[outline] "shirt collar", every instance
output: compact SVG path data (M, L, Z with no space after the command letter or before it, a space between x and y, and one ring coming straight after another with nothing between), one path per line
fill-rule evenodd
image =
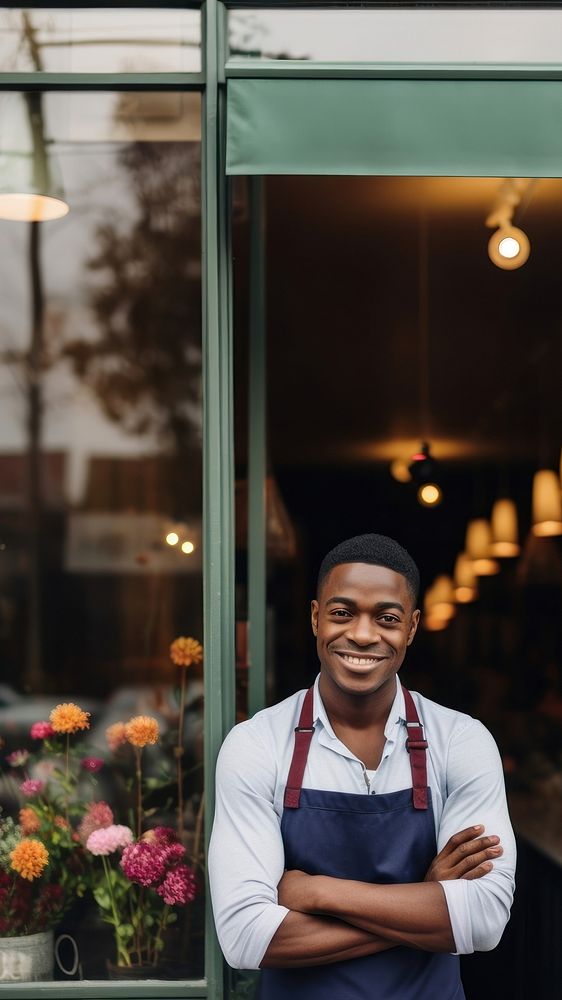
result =
M385 725L384 734L387 741L393 738L396 726L406 721L405 702L402 686L398 676L396 674L396 693ZM320 723L329 737L335 740L337 738L329 719L319 691L320 674L318 674L314 684L313 707L313 724Z

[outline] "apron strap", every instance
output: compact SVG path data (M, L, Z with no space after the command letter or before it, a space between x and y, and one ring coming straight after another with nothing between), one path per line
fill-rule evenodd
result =
M405 745L410 757L410 765L412 778L413 808L419 810L428 810L426 752L428 744L424 737L423 729L412 697L409 691L403 687L406 712L406 725L408 734ZM306 693L301 709L298 726L294 729L295 735L294 749L284 797L284 807L292 809L299 808L302 783L311 741L314 732L313 721L313 686Z
M423 726L420 721L413 698L407 689L403 687L406 711L407 738L405 743L406 749L410 755L410 765L412 777L413 795L413 809L424 810L428 809L427 792L427 777L426 754L428 744L424 737Z
M295 744L284 797L284 808L299 809L301 788L311 740L314 731L313 722L313 686L306 693L302 706L298 725L295 729Z

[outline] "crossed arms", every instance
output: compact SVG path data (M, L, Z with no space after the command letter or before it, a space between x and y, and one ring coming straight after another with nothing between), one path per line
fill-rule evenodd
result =
M312 876L296 871L285 872L278 886L279 902L290 910L268 946L261 966L278 968L325 964L375 953L400 944L431 951L455 951L455 946L445 897L439 882L444 880L481 878L492 869L493 860L503 853L497 836L482 836L483 826L469 828L453 836L431 864L423 883L396 885L377 885L323 876Z

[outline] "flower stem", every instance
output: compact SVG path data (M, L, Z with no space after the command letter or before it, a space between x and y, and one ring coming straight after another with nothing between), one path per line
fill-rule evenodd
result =
M186 693L186 670L184 667L181 671L180 701L178 727L178 743L176 749L177 779L178 797L178 837L182 842L184 826L183 772L182 761L184 750L183 739Z
M118 934L118 929L121 922L118 914L110 876L110 872L108 863L106 857L102 855L102 860L109 893L115 930L115 940L118 964L123 960L122 964L129 966L132 964L127 950L121 941Z
M140 747L135 747L136 769L136 789L137 793L136 802L136 816L137 838L140 839L142 830L142 779L141 756L142 751Z
M65 818L68 823L69 817L69 781L70 759L70 737L68 733L66 735L65 758Z
M152 964L157 965L158 963L158 957L160 953L160 949L159 945L162 939L162 935L169 911L170 907L167 903L163 909L161 917L158 926L158 928L154 944L154 950Z

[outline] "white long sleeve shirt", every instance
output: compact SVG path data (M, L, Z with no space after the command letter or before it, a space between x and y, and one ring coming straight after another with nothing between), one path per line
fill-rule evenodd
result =
M218 758L216 784L216 812L208 858L212 901L218 937L228 963L234 968L258 969L271 940L288 911L277 902L277 886L284 872L284 851L280 828L285 787L294 746L294 734L305 692L301 691L235 727L226 738ZM427 758L428 783L431 787L438 852L452 835L472 825L484 824L486 834L499 836L504 854L493 862L493 871L479 879L441 881L445 893L457 954L489 950L497 946L508 919L514 891L515 843L507 808L502 767L496 744L488 730L470 716L450 710L412 692L428 743ZM314 731L302 787L351 793L384 794L412 786L409 757L405 747L405 703L400 680L385 728L385 745L380 763L374 774L336 737L320 697L317 677L314 690Z

